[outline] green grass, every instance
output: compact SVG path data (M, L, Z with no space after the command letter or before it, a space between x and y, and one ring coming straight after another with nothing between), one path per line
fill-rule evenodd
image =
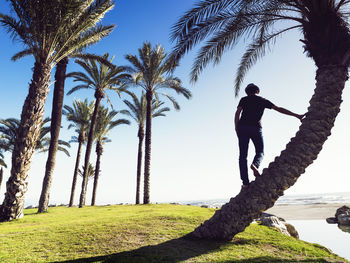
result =
M0 262L132 262L139 263L146 262L257 262L349 262L331 253L325 248L316 244L312 244L282 235L276 230L256 224L251 224L244 232L239 234L230 242L200 241L189 240L182 237L191 231L202 222L212 216L215 210L190 206L172 205L160 204L162 205L128 205L76 208L59 207L51 208L48 213L36 214L36 210L32 209L25 210L25 217L19 220L0 224Z

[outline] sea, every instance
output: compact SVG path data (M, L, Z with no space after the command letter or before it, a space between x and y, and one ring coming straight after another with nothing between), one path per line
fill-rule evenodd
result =
M312 243L316 243L328 248L334 253L350 261L350 228L345 229L340 229L337 224L329 224L324 220L290 220L287 222L294 226L298 232L300 239ZM297 205L320 204L342 204L350 206L350 192L342 192L340 193L328 193L316 194L294 195L288 195L280 197L276 202L275 205ZM179 203L183 204L216 208L220 208L223 204L227 203L230 199L215 199L211 200L202 200L179 202Z
M275 205L297 205L320 204L331 204L342 203L350 205L350 192L340 192L336 193L324 193L314 194L292 195L288 195L280 197L276 202ZM221 206L229 201L229 198L225 199L202 200L182 201L178 203L185 204L197 206L206 206L214 208L220 208Z

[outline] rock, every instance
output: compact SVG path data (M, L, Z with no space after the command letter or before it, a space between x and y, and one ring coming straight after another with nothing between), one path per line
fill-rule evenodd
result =
M350 226L350 213L348 214L342 214L338 215L337 220L338 218L338 224L344 226Z
M202 205L199 207L205 208L209 208L209 206L207 205Z
M344 232L350 233L350 226L348 226L338 225L338 228L342 230Z
M350 207L346 206L341 206L343 207L338 208L335 215L336 223L338 223L340 225L346 226L350 226ZM329 221L327 218L327 222Z
M326 219L326 222L330 224L337 224L338 222L337 218L335 217L330 217Z
M297 239L299 239L299 235L297 231L294 226L288 223L285 223L285 225L289 234L293 237Z
M350 207L346 206L341 206L343 207L338 208L336 212L335 216L337 219L339 215L344 214L350 214Z
M289 236L291 236L287 229L287 228L284 222L278 219L278 217L271 215L273 216L266 216L261 218L261 224L270 227L274 227L278 229L282 234Z

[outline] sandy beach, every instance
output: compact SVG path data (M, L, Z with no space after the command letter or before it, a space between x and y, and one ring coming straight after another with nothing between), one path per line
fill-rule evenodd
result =
M344 205L350 206L350 204L344 204L340 203L336 204L321 204L299 205L276 205L265 212L284 218L286 220L324 220L329 217L334 217L336 210L340 207Z

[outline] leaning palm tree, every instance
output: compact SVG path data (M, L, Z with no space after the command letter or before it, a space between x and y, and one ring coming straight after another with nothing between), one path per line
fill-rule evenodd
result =
M294 138L287 144L286 148L250 186L246 191L242 191L216 212L214 216L199 227L191 235L195 237L229 240L236 234L242 231L265 210L273 206L275 202L287 188L291 187L305 170L316 158L327 138L330 134L340 107L342 91L348 76L348 68L350 64L350 39L349 26L347 20L349 13L349 1L339 0L277 0L273 1L267 0L256 1L240 0L205 0L200 2L183 16L173 28L172 38L177 41L172 55L176 62L188 51L201 42L208 39L206 43L201 49L194 63L192 73L192 80L196 81L199 74L209 62L218 63L224 52L232 48L241 38L252 39L252 43L248 47L241 60L236 78L236 95L246 73L275 41L277 37L289 30L298 29L302 31L304 48L308 56L313 59L317 68L316 79L316 89L310 101L307 114Z
M81 150L82 146L86 141L86 134L88 130L93 110L94 104L93 100L90 104L86 98L84 101L77 100L73 102L73 108L69 106L65 105L63 113L71 123L68 127L68 129L75 128L75 130L78 134L78 136L72 136L71 142L78 142L78 147L77 154L73 176L70 199L69 203L69 207L72 207L74 202L74 198L79 167L81 155Z
M97 61L94 59L86 58L88 59L77 59L76 63L80 65L86 72L73 72L66 75L69 77L73 77L75 82L76 81L83 83L76 86L70 90L67 94L71 94L76 91L82 89L94 89L95 101L94 111L91 120L87 143L84 163L84 167L88 166L89 161L92 148L95 127L98 110L101 101L106 95L106 90L113 90L120 96L120 92L124 92L127 90L123 87L123 83L129 78L129 74L125 74L125 67L117 67L119 66L110 67ZM87 181L86 176L84 176L82 184L82 189L80 197L79 208L85 205ZM102 56L106 61L110 55L106 54ZM110 101L108 95L107 97L108 101ZM109 60L112 62L113 58Z
M101 171L100 166L101 157L103 153L103 145L108 142L112 141L107 137L110 131L114 128L122 124L130 125L130 121L125 119L116 119L118 112L113 110L109 112L109 109L99 105L98 113L98 117L96 122L96 126L94 136L96 143L96 153L97 157L96 160L94 181L92 197L91 206L95 205L98 182L99 176Z
M33 55L35 60L32 80L29 87L29 92L22 109L21 120L18 139L15 144L12 159L11 175L7 184L7 191L2 205L0 208L0 221L7 221L22 217L24 205L24 197L27 190L27 175L40 131L41 124L44 112L44 106L47 96L50 80L51 70L56 64L79 48L86 46L86 43L80 41L82 34L101 20L105 13L97 14L90 16L85 15L85 10L89 10L95 1L89 0L84 2L68 1L71 5L67 7L67 1L61 0L52 1L40 0L9 0L11 6L16 17L0 14L0 24L4 26L14 38L25 44L26 52ZM67 28L73 28L75 29L69 38L60 37L65 33ZM114 4L109 0L105 0L107 6L106 12L112 8Z
M123 110L119 112L130 117L135 120L138 125L138 130L137 135L139 139L138 146L137 164L136 189L136 204L140 204L140 191L141 177L142 157L143 153L142 151L144 136L145 136L144 127L145 124L147 107L146 102L146 97L143 91L139 99L135 94L130 94L132 98L132 101L124 100L124 102L129 109L130 110ZM152 118L161 116L165 116L164 112L171 110L167 107L162 107L164 103L153 99L152 102Z
M144 42L143 47L138 50L139 56L129 54L125 56L132 66L128 69L133 75L133 83L143 89L146 93L146 115L145 148L144 179L144 192L143 203L146 204L150 203L150 172L151 150L151 136L152 114L152 101L155 96L158 100L158 95L163 95L173 103L174 107L178 110L180 109L179 104L175 101L173 97L165 93L160 92L160 90L167 89L172 90L188 99L191 97L191 92L182 86L181 80L171 75L172 71L176 68L177 64L170 60L165 52L164 48L157 44L153 49L149 42Z

